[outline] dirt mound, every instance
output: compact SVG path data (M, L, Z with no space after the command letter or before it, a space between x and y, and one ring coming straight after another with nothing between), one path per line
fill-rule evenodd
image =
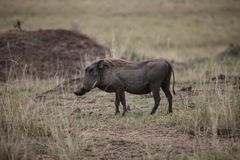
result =
M63 30L41 30L37 31L10 31L0 34L0 81L5 81L9 79L14 78L21 76L29 76L41 78L47 78L55 76L66 77L73 77L80 74L84 68L86 64L97 59L106 57L111 55L110 50L107 48L99 44L95 41L87 36L83 34L71 31Z
M235 58L240 58L240 45L236 44L231 44L225 49L227 50L225 50L218 55L217 56L216 58L219 60L223 60Z

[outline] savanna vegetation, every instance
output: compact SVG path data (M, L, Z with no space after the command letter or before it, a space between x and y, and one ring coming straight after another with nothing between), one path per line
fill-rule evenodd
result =
M161 91L161 102L156 114L152 116L149 114L153 105L152 95L144 95L138 96L130 94L126 95L130 110L125 117L114 115L114 95L95 89L82 97L75 97L71 90L81 84L81 78L77 81L69 81L60 77L52 77L48 79L40 79L24 74L13 79L9 78L7 82L0 82L0 159L92 159L196 159L203 160L218 159L223 160L227 159L234 160L240 158L240 50L238 45L240 38L240 3L236 0L221 0L217 1L207 0L200 1L188 0L174 0L170 1L162 0L144 1L146 0L119 1L105 0L100 2L92 0L82 1L62 0L40 1L13 0L0 2L0 31L4 32L12 28L17 19L22 21L22 28L26 30L50 29L56 29L60 28L79 31L87 34L111 49L114 56L136 61L164 57L169 59L173 64L176 76L176 93L174 97L173 114L167 114L167 100ZM15 72L13 68L10 72Z

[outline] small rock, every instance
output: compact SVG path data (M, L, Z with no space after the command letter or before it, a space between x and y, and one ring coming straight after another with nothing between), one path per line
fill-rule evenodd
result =
M182 91L192 91L192 86L186 86L188 87L183 87L179 90Z
M194 108L196 107L195 103L191 102L189 104L188 102L188 107L193 109Z
M88 113L90 114L88 115L90 115L94 112L92 111Z
M92 103L95 103L97 101L94 99L92 100L85 101L90 104Z
M47 95L39 95L35 97L35 101L40 102L45 102L47 97L45 96Z
M70 114L73 115L76 113L81 113L81 109L79 108L76 109Z
M215 76L210 79L214 81L215 80L225 80L226 76L224 74L220 74L217 76Z

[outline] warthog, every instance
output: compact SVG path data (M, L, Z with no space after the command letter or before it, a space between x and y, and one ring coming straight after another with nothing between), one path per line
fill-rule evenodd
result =
M79 96L83 95L87 92L96 87L107 92L115 92L115 103L116 109L115 114L120 113L119 109L120 101L123 107L123 111L122 115L124 116L127 110L126 106L125 95L125 91L134 94L146 94L152 92L153 98L155 103L153 108L151 114L155 113L159 105L161 99L159 93L161 87L168 100L168 113L172 112L172 95L170 91L170 82L172 72L173 74L173 93L175 94L174 88L175 78L173 68L167 60L162 59L143 61L145 62L131 62L119 59L103 59L97 61L86 67L83 82L83 87L74 91L75 95Z

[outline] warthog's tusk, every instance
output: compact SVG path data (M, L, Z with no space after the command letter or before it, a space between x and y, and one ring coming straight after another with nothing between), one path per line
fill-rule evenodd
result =
M97 82L96 80L92 86L92 88L94 88Z

